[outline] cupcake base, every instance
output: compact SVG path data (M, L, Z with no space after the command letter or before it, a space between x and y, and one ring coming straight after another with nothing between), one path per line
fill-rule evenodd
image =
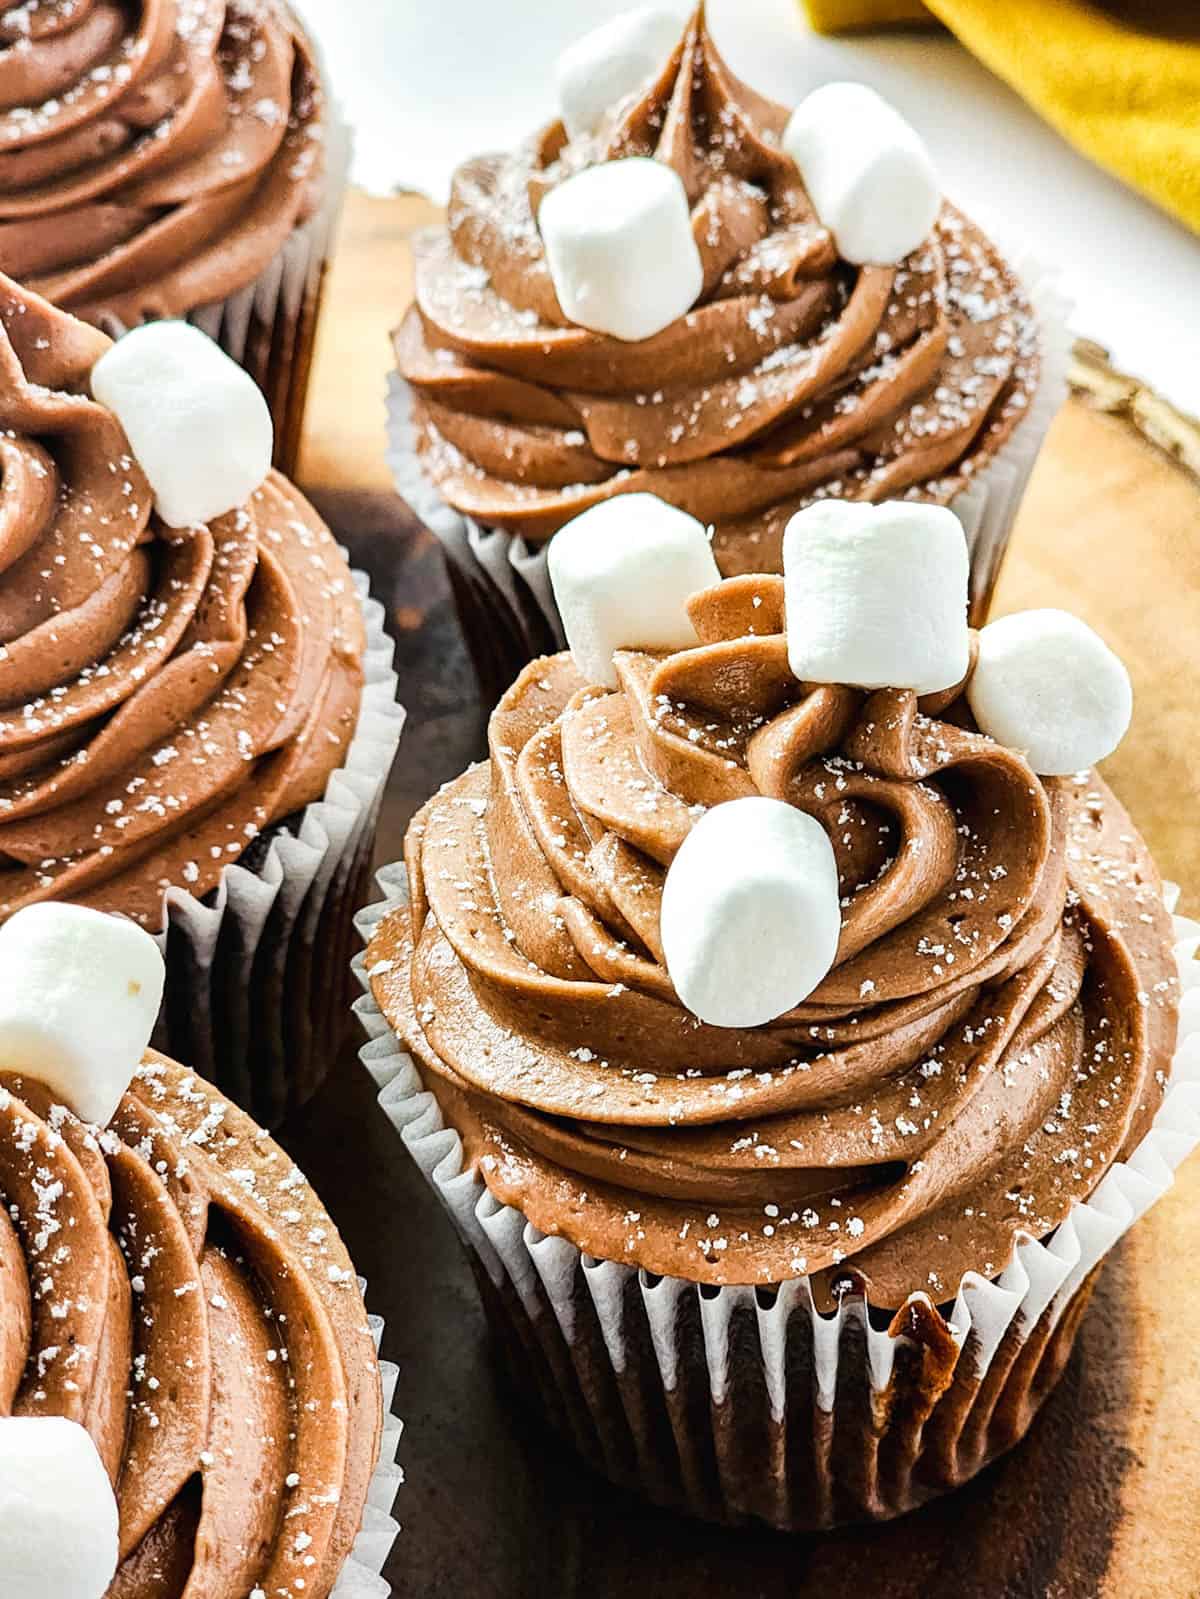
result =
M1062 1373L1103 1261L1127 1228L1171 1186L1175 1166L1200 1143L1200 1012L1186 996L1171 1084L1149 1133L1047 1239L1021 1238L1005 1271L994 1281L967 1274L952 1304L936 1307L921 1293L893 1313L848 1295L831 1317L818 1313L806 1278L765 1291L748 1287L715 1288L644 1274L629 1265L585 1257L566 1240L541 1234L519 1210L498 1203L475 1172L464 1168L462 1146L368 992L355 1007L370 1039L361 1056L381 1089L380 1102L450 1215L471 1256L489 1318L514 1374L551 1422L597 1470L653 1501L710 1520L801 1530L897 1516L964 1482L1021 1439ZM1198 925L1177 921L1178 954L1186 992L1200 986ZM382 916L405 901L402 868L379 875L387 902L362 913L357 926L365 939ZM367 987L362 957L355 966Z
M624 1284L607 1310L608 1321L618 1316L624 1353L617 1367L588 1282L573 1285L574 1325L568 1343L548 1295L535 1283L532 1311L507 1280L498 1287L477 1271L484 1310L512 1384L598 1474L662 1508L733 1527L763 1523L778 1531L812 1532L863 1521L893 1519L961 1485L1021 1440L1064 1371L1099 1271L1098 1266L1057 1315L1048 1308L1035 1328L1011 1331L981 1378L973 1348L955 1351L952 1377L937 1351L908 1339L883 1390L872 1389L866 1307L860 1301L846 1306L838 1343L838 1382L830 1409L819 1404L815 1377L821 1359L819 1318L802 1302L781 1318L787 1404L776 1414L760 1357L762 1297L732 1306L718 1335L725 1345L726 1379L720 1400L713 1397L709 1356L714 1333L702 1299L680 1285L654 1317L669 1313L676 1384L662 1382L660 1349L640 1284Z
M369 893L369 874L378 814L404 722L382 606L369 597L366 575L353 573L367 632L362 703L344 765L331 775L324 796L293 821L275 826L249 855L225 869L217 889L202 901L174 886L164 896L164 922L156 935L166 958L167 980L154 1046L189 1065L270 1129L312 1096L335 1059L348 1027L349 965L355 942L354 915Z
M398 493L442 543L463 630L487 702L495 702L530 659L565 648L565 638L547 571L548 545L531 546L519 535L483 526L448 505L424 471L416 449L408 387L397 374L390 375L388 395L388 459ZM1071 338L1067 325L1071 307L1053 277L1032 261L1017 259L1017 274L1027 286L1042 330L1041 376L1031 407L1007 444L950 503L964 527L971 562L970 599L972 625L985 622L1017 513L1049 426L1066 397Z

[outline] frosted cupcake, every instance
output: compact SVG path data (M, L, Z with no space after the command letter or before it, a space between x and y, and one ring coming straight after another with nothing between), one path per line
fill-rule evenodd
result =
M278 465L290 472L295 464L326 254L343 180L345 136L335 122L311 44L281 0L170 0L133 11L110 5L11 5L0 19L0 44L7 45L5 106L0 119L0 267L59 305L115 334L151 318L186 317L195 321L247 369L268 398L275 424Z
M409 1147L477 1255L488 1307L505 1338L524 1348L545 1410L598 1468L663 1502L709 1517L803 1528L897 1515L968 1478L1022 1436L1061 1372L1104 1255L1200 1136L1196 1040L1179 1037L1180 956L1196 972L1143 840L1094 769L1128 725L1131 700L1125 669L1089 628L1060 612L1029 612L968 633L965 542L949 510L899 502L873 507L828 501L797 514L784 540L784 574L718 580L702 529L659 501L654 529L613 530L608 563L597 569L594 538L563 533L552 561L571 650L529 666L491 717L488 761L445 788L414 821L389 902L367 918L366 1060Z
M378 1573L397 1528L388 1513L399 1476L392 1462L399 1426L387 1423L376 1339L349 1257L326 1211L282 1150L219 1093L188 1070L145 1048L163 984L163 960L151 938L130 923L77 907L43 903L0 928L0 1370L0 1559L6 1599L143 1599L201 1589L213 1599L300 1591L317 1599L387 1593Z
M402 723L381 615L321 520L285 478L270 470L272 427L264 401L248 377L200 332L180 322L152 323L113 345L105 335L0 277L0 418L4 497L0 552L0 920L39 899L62 898L131 916L161 939L169 961L163 1042L268 1122L314 1090L343 1036L345 996L338 963L349 958L353 911L360 905L381 794Z
M780 570L782 528L800 506L823 497L878 501L899 496L955 507L971 548L973 616L982 618L1024 484L1049 420L1065 392L1062 311L1036 272L1024 283L980 229L944 197L918 134L863 85L826 84L791 113L736 80L715 48L700 6L679 39L677 21L645 7L585 37L559 61L561 117L515 153L471 160L455 174L446 226L417 240L415 303L395 334L399 378L392 396L393 462L399 489L445 541L476 653L508 643L512 670L562 634L545 573L545 544L581 511L625 493L652 492L705 522L723 575Z

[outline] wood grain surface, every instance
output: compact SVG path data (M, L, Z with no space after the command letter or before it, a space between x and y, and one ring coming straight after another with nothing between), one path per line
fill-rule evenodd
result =
M284 1129L283 1140L325 1197L370 1285L370 1305L388 1319L383 1352L402 1366L396 1405L407 1426L400 1456L409 1477L396 1508L404 1527L387 1570L397 1594L470 1599L678 1599L725 1594L764 1599L1186 1599L1200 1594L1200 1264L1197 1254L1200 1157L1183 1168L1175 1189L1127 1238L1106 1269L1066 1377L1024 1445L962 1492L896 1524L813 1539L717 1531L647 1510L591 1476L529 1418L493 1368L471 1277L448 1223L372 1099L371 1084L349 1049L322 1095ZM998 592L997 611L1050 604L1079 612L1106 636L1130 667L1136 691L1134 727L1106 771L1146 834L1165 873L1183 883L1185 906L1200 907L1200 724L1194 654L1200 635L1200 487L1124 421L1073 401L1063 409L1042 455ZM458 631L437 545L391 492L383 455L383 389L391 363L388 336L412 292L405 237L435 215L423 201L350 198L321 333L301 477L389 609L409 723L380 831L379 859L396 859L407 818L432 789L481 752L485 716Z

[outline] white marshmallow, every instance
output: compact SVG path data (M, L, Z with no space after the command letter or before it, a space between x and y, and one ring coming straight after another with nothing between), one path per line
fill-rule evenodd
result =
M548 570L569 646L579 671L589 681L614 689L618 682L612 655L616 649L678 649L696 645L697 637L685 605L691 595L721 580L703 523L648 492L615 496L592 507L560 529L549 546Z
M1066 775L1088 768L1114 751L1130 725L1133 697L1129 674L1120 659L1088 625L1070 613L1055 609L1037 609L1005 616L980 631L977 662L967 687L968 701L979 728L998 742L1023 753L1039 775Z
M115 1573L118 1559L118 1510L111 1484L92 1439L81 1425L55 1416L0 1418L0 1587L5 1599L103 1599Z
M683 29L679 15L661 8L646 6L627 11L589 31L561 52L555 70L560 115L571 139L594 132L609 109L650 81L667 60Z
M928 152L919 135L893 107L865 84L831 81L811 93L793 112L783 136L783 147L797 165L819 219L831 231L841 257L854 264L895 264L921 245L931 231L941 206L941 188Z
M563 314L577 325L627 341L646 340L685 314L699 296L703 281L702 261L692 234L688 201L681 179L672 169L653 159L636 157L589 166L545 194L537 217L547 263Z
M836 954L841 924L838 877L834 850L820 822L785 802L765 797L749 797L720 804L706 813L686 837L668 870L661 904L660 933L669 974L682 1003L701 1020L720 1027L751 1027L766 1023L803 1001L830 970Z
M266 401L254 381L206 335L183 321L152 321L124 334L98 361L92 371L92 391L97 400L116 415L153 490L157 512L169 526L183 527L206 523L245 504L267 477L273 453L273 424Z
M0 927L0 1070L24 1074L41 1082L84 1121L105 1125L111 1120L151 1037L161 1001L165 971L163 958L153 938L133 922L84 907L58 902L42 902L22 909Z
M910 688L923 695L954 686L965 676L971 655L967 617L968 557L962 525L948 508L894 500L877 505L823 499L798 512L786 525L783 546L789 666L801 681L868 688Z

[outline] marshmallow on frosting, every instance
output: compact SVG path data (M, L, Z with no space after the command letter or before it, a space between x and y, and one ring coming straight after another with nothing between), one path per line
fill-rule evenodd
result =
M21 909L0 927L0 1070L40 1080L83 1121L104 1125L112 1119L149 1042L161 1001L166 969L155 939L133 922L81 906L44 901Z
M999 743L1022 752L1039 776L1067 775L1088 768L1114 751L1127 731L1132 713L1132 687L1125 665L1093 630L1079 618L1058 609L1039 609L1012 614L987 625L980 633L977 661L966 691L971 710L980 728Z
M115 1574L118 1558L118 1510L112 1487L93 1441L85 1429L75 1422L52 1416L0 1418L0 1591L5 1599L103 1599Z
M700 295L704 269L692 232L687 194L677 172L652 158L633 157L590 166L548 191L537 215L547 264L563 314L579 326L629 342L644 341L685 314Z
M273 423L265 398L252 379L212 340L187 322L166 320L146 323L125 334L97 362L91 375L94 398L116 415L153 490L157 513L171 527L205 524L245 504L267 477L273 454Z
M589 681L614 689L619 681L613 663L614 651L624 648L659 650L687 648L698 641L685 605L691 595L721 580L704 525L696 519L649 493L631 493L600 502L565 525L549 545L548 570L571 653L581 674Z
M827 499L815 502L792 517L784 533L783 554L789 666L800 681L867 688L909 688L922 695L948 689L963 680L970 664L970 638L967 618L968 556L962 525L950 509L916 502L894 501L876 505Z
M841 930L838 872L833 847L818 820L780 800L757 796L728 801L709 810L688 833L668 869L661 904L660 931L668 972L681 1002L700 1020L719 1027L738 1028L766 1024L803 1001L833 966Z
M797 165L819 219L831 231L841 257L855 264L895 264L919 247L928 236L940 210L942 192L924 142L900 114L873 90L859 83L830 82L812 92L792 113L783 136L783 147Z
M555 70L560 116L571 139L594 132L610 108L645 84L661 68L677 42L681 28L680 16L664 8L645 6L625 12L589 31L561 52Z

